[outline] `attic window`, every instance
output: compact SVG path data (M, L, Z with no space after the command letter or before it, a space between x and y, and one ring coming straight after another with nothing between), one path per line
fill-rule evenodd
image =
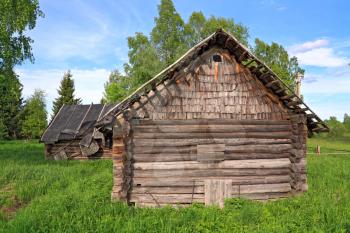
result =
M216 55L212 55L214 56L212 57L214 62L222 62L222 59L220 55L214 54Z

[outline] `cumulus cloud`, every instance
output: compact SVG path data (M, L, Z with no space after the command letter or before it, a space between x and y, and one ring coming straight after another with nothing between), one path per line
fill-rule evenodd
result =
M321 67L340 67L345 66L349 63L350 59L344 56L338 55L333 48L329 46L330 44L329 40L323 39L317 39L319 40L309 41L304 43L291 46L288 50L292 56L296 56L302 65L305 65Z

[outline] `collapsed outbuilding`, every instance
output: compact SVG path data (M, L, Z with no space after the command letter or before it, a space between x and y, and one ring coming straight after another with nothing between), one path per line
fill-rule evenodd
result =
M92 128L95 133L108 135L112 138L113 182L112 199L142 206L161 206L167 204L184 204L199 203L223 205L223 200L228 197L243 197L262 200L286 197L307 190L306 163L306 136L329 130L327 125L291 90L281 81L273 71L257 58L233 36L220 29L191 49L174 63L142 86L127 98L99 116Z
M53 159L57 160L66 159L87 159L108 158L112 158L112 133L102 132L97 128L94 127L97 121L115 105L92 104L90 105L63 105L57 114L56 114L43 134L40 141L45 143L45 155L47 159Z

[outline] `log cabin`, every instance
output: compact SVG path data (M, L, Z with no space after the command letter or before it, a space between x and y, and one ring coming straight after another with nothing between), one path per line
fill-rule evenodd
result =
M93 159L112 159L112 133L103 133L93 126L99 119L104 114L114 107L114 105L90 104L92 105L63 105L54 117L41 137L41 142L45 143L45 155L46 159L53 159L57 160L70 159L80 160Z
M326 132L330 129L271 69L254 55L232 35L218 28L217 31L193 47L175 62L139 88L124 100L101 115L93 126L95 132L112 137L113 182L112 199L141 206L186 205L194 203L214 204L223 207L225 197L239 197L260 200L267 200L287 197L307 191L306 162L306 139L315 133Z

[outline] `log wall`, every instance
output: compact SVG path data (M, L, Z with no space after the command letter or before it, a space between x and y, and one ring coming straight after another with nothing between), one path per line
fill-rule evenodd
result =
M202 56L192 68L193 72L179 71L169 80L157 86L128 109L117 119L114 132L113 162L114 185L111 199L125 201L142 206L161 206L167 204L176 204L185 205L196 202L209 204L215 200L221 206L224 197L242 197L261 200L281 198L307 190L305 162L306 124L303 115L295 115L288 111L274 95L246 69L239 64L223 50L214 49ZM213 62L212 54L221 54L222 62Z
M45 155L46 159L54 159L58 160L63 159L82 160L97 159L111 159L112 157L112 149L107 148L103 148L101 149L95 154L91 156L86 156L82 155L79 144L80 140L73 140L71 141L61 141L54 144L45 144Z

